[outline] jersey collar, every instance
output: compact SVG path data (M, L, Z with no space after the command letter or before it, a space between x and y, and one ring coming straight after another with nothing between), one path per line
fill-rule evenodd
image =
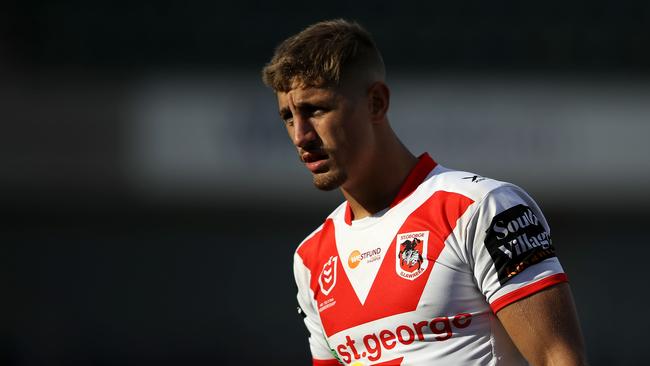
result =
M395 198L393 200L389 207L389 209L394 207L410 195L424 180L432 170L436 167L437 163L425 152L418 157L418 161L415 167L410 172ZM346 224L351 225L352 221L352 214L349 203L346 202L345 213L344 219Z

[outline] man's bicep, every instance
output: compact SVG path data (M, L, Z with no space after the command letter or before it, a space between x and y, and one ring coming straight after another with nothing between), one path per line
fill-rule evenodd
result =
M583 340L570 288L568 283L560 283L547 288L506 306L497 312L497 316L513 341L524 357L533 365L586 365Z

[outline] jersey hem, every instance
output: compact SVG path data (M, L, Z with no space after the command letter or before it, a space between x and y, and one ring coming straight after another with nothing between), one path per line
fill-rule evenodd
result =
M559 273L544 278L538 281L522 287L514 291L504 295L492 302L490 306L495 314L500 310L508 305L542 290L553 285L564 282L568 282L568 276L564 273Z

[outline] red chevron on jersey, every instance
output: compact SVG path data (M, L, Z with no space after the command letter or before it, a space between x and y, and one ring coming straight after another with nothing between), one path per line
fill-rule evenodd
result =
M311 287L320 310L327 306L329 311L320 313L323 326L328 336L357 325L396 314L412 311L416 308L430 272L429 263L433 263L444 246L444 241L454 228L458 219L472 202L469 198L454 193L444 192L438 192L417 209L413 213L400 229L398 233L425 232L428 238L427 257L422 259L423 271L413 278L406 278L395 270L395 263L401 263L396 246L396 238L406 236L402 234L396 235L387 251L390 255L385 256L366 300L362 305L345 274L341 261L335 261L339 276L336 287L331 291L320 286L320 281L323 276L315 276L319 281L312 281ZM321 273L321 269L327 268L330 259L339 256L334 239L333 226L329 220L323 228L322 234L314 237L300 248L299 253L306 255L310 247L319 248L320 258L327 259L326 263L316 262L307 265L313 273ZM394 293L403 294L399 297L389 296ZM334 301L336 306L331 306Z

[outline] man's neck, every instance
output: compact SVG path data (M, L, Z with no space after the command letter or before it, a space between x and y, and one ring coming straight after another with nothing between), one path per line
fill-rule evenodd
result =
M366 170L367 174L356 184L341 188L342 193L348 202L354 219L360 219L376 213L390 206L411 171L419 160L398 141L394 148L382 150L376 153Z

